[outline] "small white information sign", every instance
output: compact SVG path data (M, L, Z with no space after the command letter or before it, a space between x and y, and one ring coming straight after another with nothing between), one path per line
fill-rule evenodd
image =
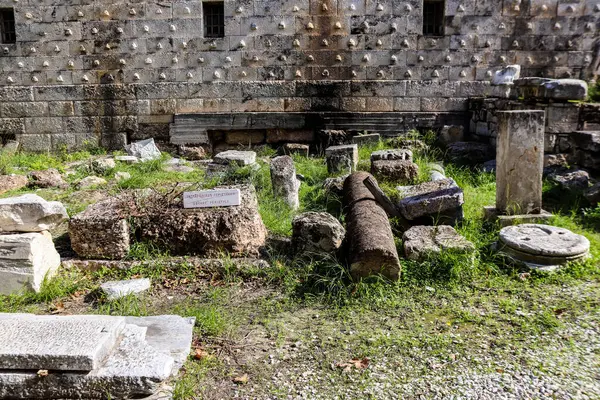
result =
M198 208L221 207L236 206L240 205L241 200L240 191L239 189L212 189L214 190L209 190L189 192L183 192L183 204L184 208Z

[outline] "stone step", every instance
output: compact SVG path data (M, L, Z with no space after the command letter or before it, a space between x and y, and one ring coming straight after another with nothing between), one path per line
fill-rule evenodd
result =
M11 370L27 370L90 371L99 367L116 346L117 341L125 326L125 318L121 317L97 316L47 316L0 314L0 369Z

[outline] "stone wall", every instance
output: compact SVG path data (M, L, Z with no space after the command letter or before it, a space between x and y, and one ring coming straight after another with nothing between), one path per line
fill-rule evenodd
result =
M26 149L35 150L81 146L87 142L117 147L129 140L146 137L167 138L174 113L306 112L310 111L467 113L469 96L503 97L502 89L488 85L493 72L506 64L521 64L523 76L591 78L597 68L600 25L600 7L597 0L445 0L444 37L422 36L423 0L279 0L225 0L225 37L203 39L202 1L122 2L75 0L66 5L56 0L0 0L0 8L15 8L17 43L1 45L0 136L17 138Z
M472 117L470 123L470 133L471 139L495 145L498 132L498 121L497 112L509 110L545 110L545 129L544 152L546 156L546 163L575 164L591 170L596 173L600 173L600 104L586 104L571 102L545 102L521 100L512 100L492 98L479 98L470 100L470 108Z

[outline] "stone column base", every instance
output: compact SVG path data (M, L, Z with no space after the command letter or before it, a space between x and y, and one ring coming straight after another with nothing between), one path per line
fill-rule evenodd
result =
M538 214L503 215L500 210L493 206L484 206L484 220L487 222L499 222L501 227L520 224L531 223L546 223L553 215L547 211L543 210Z

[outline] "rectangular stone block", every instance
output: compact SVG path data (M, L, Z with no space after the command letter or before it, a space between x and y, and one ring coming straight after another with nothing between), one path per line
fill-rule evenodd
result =
M118 338L125 325L125 317L97 316L35 316L4 314L0 314L0 369L25 370L88 371L98 368L116 344Z
M525 110L523 111L506 111L498 112L498 129L496 163L496 180L497 184L496 197L496 208L502 212L511 215L518 214L539 213L542 208L542 181L544 146L544 126L545 112L540 110Z

